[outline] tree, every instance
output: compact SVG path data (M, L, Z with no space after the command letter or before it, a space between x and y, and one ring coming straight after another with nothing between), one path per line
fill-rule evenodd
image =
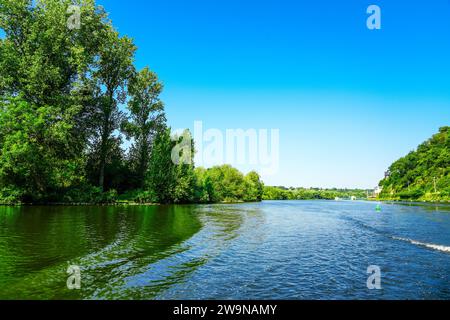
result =
M174 146L174 142L172 141L170 129L167 128L158 134L155 139L150 158L149 167L146 179L146 186L154 196L156 202L161 203L169 203L173 202L173 193L176 182L176 175L175 166L172 160L172 150Z
M260 179L260 177L258 173L254 171L252 171L245 176L245 182L246 186L244 200L247 201L261 201L263 196L264 188L263 184Z
M222 166L216 166L211 168L206 171L207 181L209 185L208 192L208 197L211 202L233 202L244 201L244 194L245 186L243 174L229 165L224 165Z
M168 128L158 134L154 142L150 158L150 162L146 180L146 184L151 193L155 195L155 201L161 203L191 203L195 201L196 183L195 169L193 161L194 151L194 144L190 133L187 129L180 135L172 135Z
M190 203L194 201L195 197L196 178L193 157L194 159L194 144L190 130L185 130L180 136L171 137L175 143L175 144L172 150L172 161L175 161L175 185L173 193L173 201L176 203Z
M198 203L207 203L211 202L210 194L213 194L212 185L206 169L202 167L194 169L195 180L194 195L194 201Z
M76 2L80 7L83 22L80 29L70 30L67 26L67 8L74 3L70 0L1 0L0 11L0 28L4 31L6 36L2 43L0 66L2 78L0 91L9 96L22 96L24 100L38 107L45 105L56 107L63 106L67 109L79 107L75 105L73 91L88 71L96 56L98 46L105 23L106 13L91 0L81 0Z
M96 55L96 50L106 15L92 0L76 1L80 6L84 21L80 29L70 31L67 27L67 7L74 2L67 0L56 1L52 0L0 0L0 27L5 33L5 38L0 41L0 115L2 123L0 138L0 167L1 175L0 188L7 183L9 189L17 189L21 199L37 201L51 198L53 194L58 194L83 180L84 151L86 134L80 130L84 106L77 90L85 80Z
M145 175L148 169L151 149L156 134L164 128L166 121L164 111L164 106L159 97L162 91L163 87L156 74L146 67L131 78L128 88L130 99L128 103L128 109L130 113L130 119L125 121L122 125L122 129L129 139L133 138L134 142L130 150L131 166L133 170L136 181L136 188L143 188L145 181Z
M127 82L130 78L134 70L133 63L134 54L136 49L130 38L120 36L111 26L105 33L101 44L99 58L93 77L95 85L95 111L93 117L97 120L96 133L94 141L98 142L91 145L96 146L100 149L92 152L99 152L99 180L98 184L101 189L104 190L105 167L108 154L114 144L114 139L113 135L114 131L118 129L123 119L123 114L118 108L118 103L124 103L126 98L125 89Z
M210 202L214 203L221 202L240 202L261 201L264 193L264 187L261 181L258 173L253 171L245 176L235 168L229 165L223 165L221 166L216 166L208 169L200 168L195 168L195 184L193 188L195 191L195 201L200 202Z
M122 143L122 139L119 137L114 137L110 139L110 149L105 160L105 169L104 173L105 177L104 190L115 190L122 193L134 187L129 180L130 172L124 151L121 147ZM98 178L99 166L100 148L92 148L98 152L93 152L88 155L87 167L86 172L90 181L96 181Z
M388 176L379 183L383 190L379 197L384 199L405 200L444 200L450 198L450 126L440 128L439 132L425 142L419 145L417 149L396 161L390 166Z
M136 48L131 39L119 36L102 8L96 5L94 0L0 0L0 29L6 34L0 41L0 202L107 201L114 201L118 191L124 193L136 187L146 190L131 190L141 199L167 203L250 201L260 200L262 185L256 172L246 176L230 166L196 170L193 163L194 145L189 131L184 131L182 135L171 137L171 130L166 128L163 104L159 97L163 88L155 73L146 68L136 74L133 61ZM68 12L69 5L78 5L81 12L80 28L68 28ZM128 160L122 147L122 135L119 128L133 141ZM130 97L128 102L129 118L125 122L125 115L118 106L127 102L127 91ZM130 182L131 172L136 178L136 183Z
M55 201L58 193L82 182L84 178L83 173L84 162L81 157L77 159L63 156L60 149L53 146L52 141L62 144L72 128L69 124L60 122L53 113L53 108L45 106L37 108L22 99L18 98L10 100L8 104L0 107L0 189L10 189L16 194L16 201L34 202L45 201Z

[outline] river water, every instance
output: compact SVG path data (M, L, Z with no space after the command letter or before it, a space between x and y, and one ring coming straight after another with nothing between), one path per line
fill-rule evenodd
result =
M296 201L267 201L261 203L221 205L156 206L28 207L0 207L0 299L450 299L450 205L381 204L381 211L376 210L377 203L370 202ZM381 289L368 290L368 266L377 266L381 272ZM80 269L80 290L70 290L67 285L69 265Z

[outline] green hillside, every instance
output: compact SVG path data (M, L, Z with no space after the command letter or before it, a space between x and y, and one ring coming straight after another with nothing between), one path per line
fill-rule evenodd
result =
M380 199L399 200L442 201L450 201L450 127L447 126L442 128L430 139L420 145L416 150L411 152L406 156L393 163L386 174L386 177L379 183L383 189L380 195Z

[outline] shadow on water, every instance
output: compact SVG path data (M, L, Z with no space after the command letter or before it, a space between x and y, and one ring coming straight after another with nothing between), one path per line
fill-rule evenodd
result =
M178 281L204 262L202 259L182 260L174 270L166 270L167 276L152 283L130 283L130 279L151 269L151 265L189 249L185 242L199 231L203 227L195 212L190 207L176 206L140 206L138 207L0 207L0 299L128 299L151 298L174 281ZM77 265L81 267L82 281L82 290L68 290L66 285L68 265Z

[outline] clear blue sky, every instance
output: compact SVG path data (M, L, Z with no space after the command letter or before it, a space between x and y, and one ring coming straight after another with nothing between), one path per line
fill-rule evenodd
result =
M439 127L450 124L450 0L402 0L308 1L176 0L101 0L100 4L104 6L120 33L132 37L138 47L137 66L141 68L147 65L158 73L165 86L164 98L170 127L193 129L194 120L202 120L205 128L280 129L280 169L278 174L263 178L268 185L336 187L374 187L392 162L410 151L437 131ZM366 9L371 4L380 5L382 12L382 30L369 31L366 27Z

